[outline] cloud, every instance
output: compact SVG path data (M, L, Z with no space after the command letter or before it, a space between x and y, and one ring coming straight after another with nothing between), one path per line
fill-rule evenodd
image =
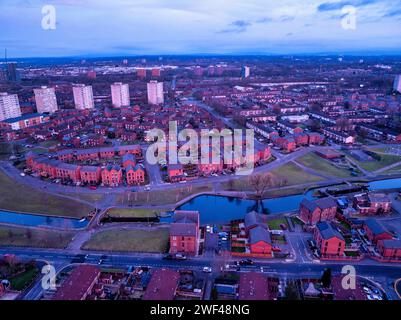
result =
M244 20L235 20L229 24L229 28L218 31L217 33L242 33L248 30L246 29L253 24L252 23L248 21Z
M330 2L325 2L320 4L317 8L318 12L322 12L331 11L341 10L344 6L351 5L357 7L365 6L368 5L376 3L379 0L353 0L355 1L350 1Z
M390 10L384 15L382 16L385 17L396 17L401 15L401 9L393 9L395 10Z
M273 21L273 19L268 17L264 17L262 18L261 18L255 21L255 23L259 23L263 24L265 23L269 23Z

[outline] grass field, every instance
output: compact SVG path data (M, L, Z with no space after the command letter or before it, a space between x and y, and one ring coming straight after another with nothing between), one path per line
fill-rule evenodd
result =
M78 200L80 200L88 202L93 203L93 205L96 205L96 203L101 201L104 197L104 195L103 194L95 193L76 193L73 192L69 193L60 193L58 194L63 195L74 198Z
M53 248L65 248L72 239L74 234L72 233L68 233L43 230L32 229L16 227L0 226L0 246L7 246L30 247Z
M336 167L326 160L313 153L309 153L297 159L297 162L322 174L328 175L336 177L343 178L350 177L350 172L346 170L342 169L340 169Z
M132 193L128 192L120 194L117 198L116 204L121 206L136 205L150 205L152 206L172 204L172 205L181 200L193 194L196 194L202 192L212 191L212 187L210 185L200 186L194 186L188 185L186 187L184 183L182 188L174 189L161 190L138 192Z
M160 210L143 209L138 209L112 208L107 212L109 216L117 218L143 218L156 217L159 212L160 214Z
M375 171L391 165L398 162L401 162L401 157L394 155L382 154L380 153L381 160L379 161L375 160L363 162L357 160L353 158L354 163L355 162L364 169L368 171Z
M115 230L99 232L95 234L92 238L83 245L82 249L87 250L112 251L133 252L165 253L168 250L169 230L167 229L149 230L151 231L139 230Z
M31 284L38 275L40 270L34 267L33 267L31 268L30 268L24 272L15 276L10 279L9 278L12 290L21 291L23 290Z
M389 169L383 172L385 174L401 174L401 165L397 165L399 166L394 167L391 169Z
M294 185L307 183L321 181L323 178L307 173L295 164L290 162L278 168L271 171L277 178L282 179L286 179L287 183L286 185Z
M18 183L14 181L2 172L0 172L0 209L11 211L42 214L58 216L63 216L80 218L88 214L93 208L85 204L75 201L46 193Z
M282 197L287 196L300 194L304 193L305 189L303 188L297 188L293 187L295 188L282 189L274 190L270 190L266 191L263 195L263 197Z
M285 218L276 218L278 219L269 220L268 219L267 224L270 230L282 230L280 226L281 224L286 226L288 229L288 225L287 222Z

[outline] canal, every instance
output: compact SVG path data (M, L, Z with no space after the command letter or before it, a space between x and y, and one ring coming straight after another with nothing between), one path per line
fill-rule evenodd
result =
M304 198L313 199L314 189L303 195L295 195L264 200L259 202L252 200L220 196L208 195L204 195L196 197L179 207L178 210L191 210L200 211L201 224L213 224L235 219L242 219L246 213L253 210L273 215L297 210L301 202ZM5 211L0 211L0 223L6 223L34 227L42 227L72 229L78 229L86 227L89 222L86 220L82 221L77 219L31 214L20 213ZM401 189L401 178L369 182L368 185L370 190L375 191L390 189ZM162 218L161 221L166 222L171 221L171 218Z

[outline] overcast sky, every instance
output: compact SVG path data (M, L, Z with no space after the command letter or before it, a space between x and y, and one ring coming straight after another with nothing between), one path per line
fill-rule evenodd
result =
M54 56L180 54L263 54L352 53L362 54L389 53L401 54L401 0L196 0L0 0L0 52L7 46L10 57L47 57ZM53 5L56 9L56 30L46 30L42 29L42 9L43 5ZM345 15L340 10L347 5L353 5L356 9L356 29L343 29L341 22Z

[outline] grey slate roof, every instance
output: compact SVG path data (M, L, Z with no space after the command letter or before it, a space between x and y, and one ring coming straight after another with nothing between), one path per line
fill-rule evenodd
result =
M249 231L249 242L250 244L254 244L260 241L262 241L270 244L272 243L269 231L261 226L257 226Z
M325 221L317 224L316 226L320 233L323 239L327 240L335 237L344 241L345 241L343 237L337 230L332 227L332 225Z

